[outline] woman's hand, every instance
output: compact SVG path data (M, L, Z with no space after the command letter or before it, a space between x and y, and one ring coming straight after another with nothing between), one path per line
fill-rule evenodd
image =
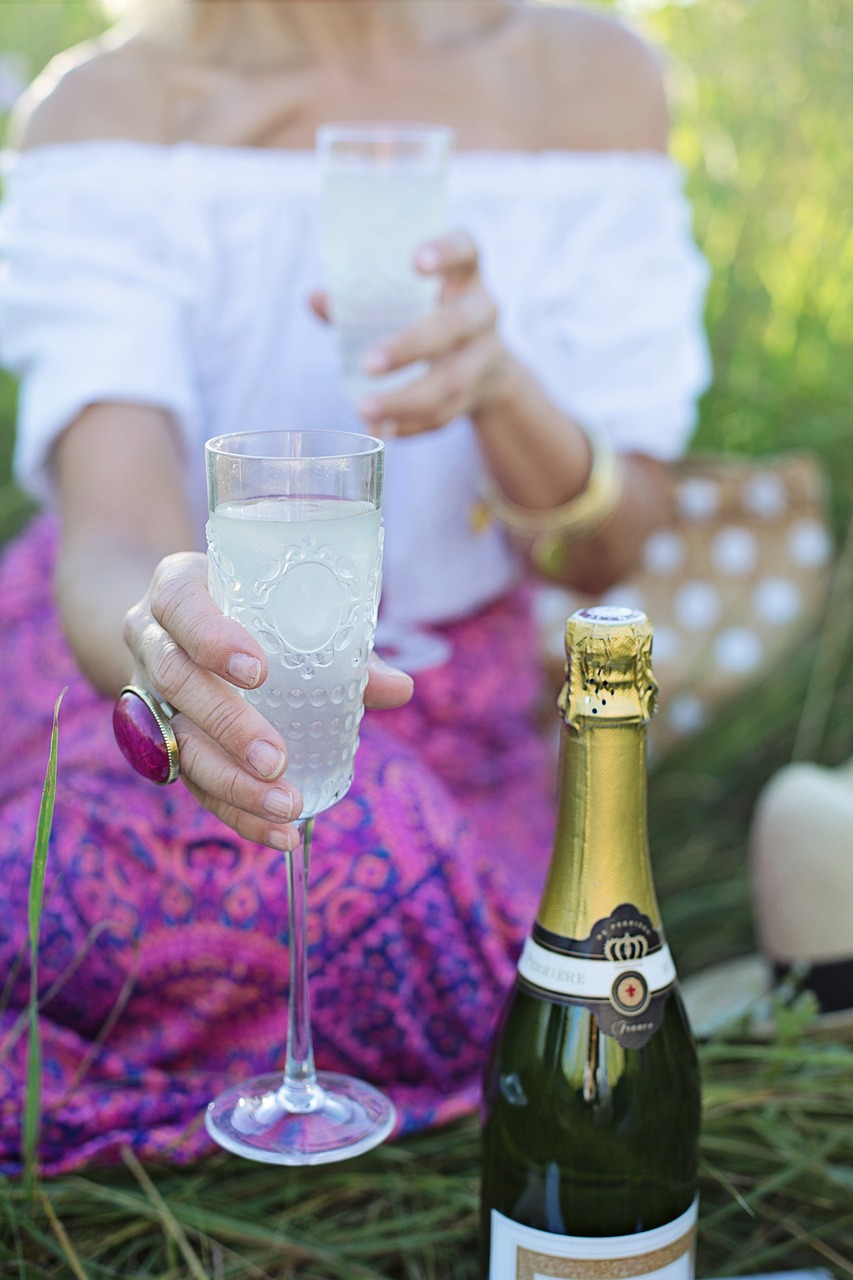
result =
M290 822L301 814L302 795L286 778L287 748L282 738L238 690L258 688L267 676L268 666L263 650L241 624L223 615L207 591L207 557L197 553L181 553L164 558L156 568L147 594L126 615L123 635L135 658L134 681L177 709L172 723L179 745L182 781L199 802L247 839L287 852L297 845L297 832ZM373 657L370 664L365 704L374 707L395 707L407 702L412 693L412 680Z
M364 396L355 407L367 423L380 434L409 435L435 430L457 416L475 414L499 396L511 362L496 330L497 310L480 277L477 245L465 231L453 231L420 246L414 258L419 273L441 279L438 305L422 320L366 351L363 364L370 375L382 375L422 360L430 363L428 373L395 392ZM328 298L316 293L310 301L320 318L329 319Z

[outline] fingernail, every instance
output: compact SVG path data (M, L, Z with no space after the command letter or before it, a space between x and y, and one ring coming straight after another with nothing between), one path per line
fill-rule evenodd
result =
M379 400L370 396L359 399L357 406L358 412L364 417L369 419L379 417L381 413L381 404Z
M401 669L390 664L380 657L378 653L374 652L371 658L370 666L386 674L396 677L403 677L410 681L413 680L411 676Z
M264 810L271 816L288 822L293 814L293 799L290 793L281 789L275 788L266 792L262 802Z
M383 348L377 347L366 349L362 357L362 366L367 373L374 374L379 374L385 372L389 365L389 359L388 354Z
M246 753L247 761L259 776L263 778L273 778L278 776L284 769L286 762L286 756L272 744L263 740L258 740L251 744Z
M440 263L440 258L437 250L432 246L427 245L418 250L416 257L416 263L422 270L431 271L437 269Z
M231 656L226 665L226 672L233 679L248 688L254 688L260 679L261 669L261 664L258 659L242 653L236 653Z
M292 829L281 829L275 828L268 831L266 842L268 846L282 852L288 853L293 851L298 845L299 839L298 833Z

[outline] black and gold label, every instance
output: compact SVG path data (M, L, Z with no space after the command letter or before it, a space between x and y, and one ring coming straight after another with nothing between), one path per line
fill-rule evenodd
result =
M664 938L645 914L626 902L595 923L587 938L575 939L555 936L537 922L532 937L527 940L519 965L519 980L534 991L545 992L552 998L567 1004L588 1008L594 1013L601 1031L617 1040L624 1047L643 1047L661 1024L667 1000L675 979L675 970Z

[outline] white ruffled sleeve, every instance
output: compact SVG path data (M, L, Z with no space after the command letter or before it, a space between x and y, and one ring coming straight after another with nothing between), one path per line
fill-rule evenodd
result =
M667 460L682 454L696 423L698 398L710 381L711 368L704 324L704 305L710 270L692 238L690 209L682 189L682 175L675 163L660 155L575 156L572 166L555 167L543 195L559 202L561 188L564 216L549 236L537 238L541 248L527 258L529 271L510 319L510 341L561 406L582 424L606 434L621 451L640 451Z
M46 502L53 498L48 456L58 435L87 405L104 400L131 401L159 407L170 413L186 439L199 412L187 351L188 300L187 263L175 240L172 202L176 197L162 175L117 159L108 146L89 150L84 144L40 149L7 159L3 202L0 208L0 362L21 379L14 471L21 484Z

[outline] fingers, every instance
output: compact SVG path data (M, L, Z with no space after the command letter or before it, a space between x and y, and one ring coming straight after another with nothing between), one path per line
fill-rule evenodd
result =
M379 435L412 434L437 428L458 414L473 412L483 388L483 376L499 357L502 347L487 340L479 353L465 351L497 332L497 309L479 278L479 257L476 243L467 231L457 228L420 245L414 256L414 265L421 274L439 276L442 282L439 306L422 320L365 352L362 364L368 375L380 376L419 362L443 366L438 374L411 384L412 397L366 395L356 407L372 431ZM327 322L333 320L329 296L321 291L314 291L308 301L315 315ZM459 352L459 359L447 359Z
M267 662L257 642L239 623L225 617L207 592L207 558L189 553L168 557L158 566L147 598L128 612L124 635L133 653L140 682L177 708L171 723L178 741L182 782L204 808L213 813L244 838L284 852L296 848L299 836L293 822L302 812L302 798L297 787L282 776L287 765L286 744L269 723L233 686L253 689L267 676ZM412 696L412 678L372 655L368 663L367 706L389 708L401 706Z
M136 650L138 666L143 673L143 683L181 712L211 740L219 745L241 766L256 778L269 782L279 778L287 767L287 750L282 739L265 718L230 685L215 674L196 664L163 628L153 621L141 634ZM182 771L188 771L182 756Z
M478 271L478 249L476 243L467 231L460 229L454 229L421 245L415 252L414 261L416 267L423 275L440 275L448 282L463 282Z
M493 330L465 344L433 363L424 376L400 389L380 397L364 397L357 407L371 429L388 431L393 427L394 435L405 436L438 429L456 417L474 412L485 400L498 383L506 352Z
M331 306L331 302L328 294L323 291L317 290L310 293L308 300L311 311L321 320L325 323L332 323Z
M241 624L224 616L209 593L207 559L203 554L181 553L164 558L157 567L148 598L129 612L125 626L125 639L135 654L139 639L153 619L196 664L243 688L256 688L267 675L267 662L263 649Z
M493 329L497 320L497 310L491 298L481 286L475 286L429 313L424 319L368 350L363 357L363 366L366 372L372 375L384 374L419 360L434 361L466 342Z
M300 814L302 801L298 788L281 778L287 764L286 744L272 726L234 687L254 688L267 677L267 661L259 645L243 626L222 614L206 590L207 561L203 555L182 554L165 558L157 568L147 598L127 613L124 635L134 656L140 681L179 711L172 722L179 743L182 778L201 803L247 837L283 849L293 833L281 833L285 824Z
M365 692L365 706L371 708L390 709L402 706L410 700L414 689L414 683L411 676L384 662L376 653L372 653L368 661L368 681Z
M496 310L489 296L479 285L479 255L476 243L466 231L458 229L420 245L414 256L414 265L421 274L439 276L443 279L442 300L448 303L458 298L458 311L449 310L439 318L435 313L426 320L366 353L364 366L367 373L378 375L419 359L433 359L452 346L496 323ZM331 298L325 290L313 290L308 297L309 307L315 315L326 323L333 323Z
M298 834L291 821L301 814L302 802L298 791L282 779L271 785L265 785L252 777L185 715L179 713L171 720L179 745L182 781L202 806L225 822L246 839L283 851L290 851L298 842Z
M410 435L437 429L455 417L475 413L499 388L502 370L506 369L507 353L497 334L498 309L480 280L477 245L466 231L456 230L421 245L414 258L421 273L439 275L443 282L439 305L417 323L374 346L363 355L363 367L367 373L378 377L422 362L430 368L424 376L389 394L366 394L356 406L371 431L383 435Z

